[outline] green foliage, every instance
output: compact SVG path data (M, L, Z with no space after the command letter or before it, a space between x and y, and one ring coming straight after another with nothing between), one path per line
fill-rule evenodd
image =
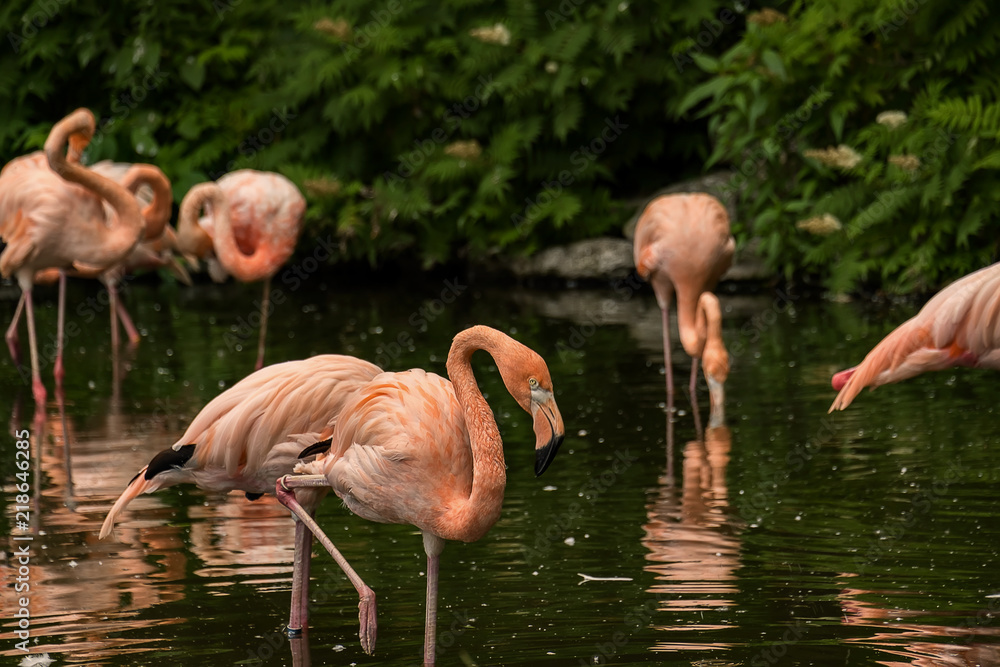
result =
M734 172L729 184L739 198L739 237L761 236L770 262L786 274L819 275L830 289L844 292L869 281L897 291L927 289L992 262L997 249L996 227L989 220L997 213L1000 191L994 186L1000 162L1000 88L993 64L1000 44L1000 15L984 0L955 5L941 0L839 0L821 4L798 0L780 4L783 14L769 8L750 17L742 39L718 58L697 62L707 77L687 93L678 110L708 118L714 147L709 163L727 163Z
M379 262L414 254L427 266L453 257L524 251L617 229L628 215L621 201L659 187L700 163L708 147L703 133L670 123L684 92L699 74L694 64L707 40L717 49L739 38L739 23L718 21L722 0L700 3L672 0L660 3L509 0L505 5L469 0L398 0L298 3L232 0L131 3L90 0L13 0L0 7L0 31L8 43L0 57L0 157L5 160L40 146L53 122L79 105L91 108L102 120L87 158L156 162L173 181L178 200L192 184L240 167L280 171L299 183L310 203L307 220L312 235L336 234L347 257Z

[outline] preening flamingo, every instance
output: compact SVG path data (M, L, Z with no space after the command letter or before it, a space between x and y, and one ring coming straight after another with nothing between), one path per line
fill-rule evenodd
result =
M145 224L145 233L142 240L122 261L101 274L100 279L108 291L111 322L111 337L113 350L118 348L118 320L120 320L131 344L139 343L140 336L126 308L119 298L118 285L127 272L139 268L170 267L187 284L191 284L190 277L174 262L167 246L173 236L168 223L172 210L172 194L170 182L162 171L153 165L145 164L114 163L110 161L103 161L92 165L92 170L121 184L135 195L143 205L142 213Z
M534 421L536 475L542 474L551 463L564 436L564 425L553 395L552 383L545 361L530 348L487 326L475 326L456 335L445 364L451 381L422 370L380 374L355 393L343 409L325 455L296 467L296 475L280 479L276 494L322 542L359 592L360 645L368 653L373 653L376 637L376 594L360 578L296 498L296 490L330 486L354 514L376 522L409 524L421 529L427 561L424 665L434 664L439 556L446 540L474 541L483 537L500 516L506 480L503 446L494 415L477 386L470 362L473 352L485 349L495 361L508 391Z
M185 255L200 258L215 256L224 271L242 282L264 281L260 318L260 329L256 369L262 368L270 297L271 278L291 256L299 235L306 206L304 197L290 180L276 173L245 169L226 174L216 182L228 204L229 216L214 215L200 218L180 219L178 226L178 245ZM212 278L222 278L215 271Z
M251 374L209 402L199 413L174 445L158 454L135 475L108 513L100 533L102 539L110 534L119 515L135 497L177 484L190 483L207 490L221 492L241 490L252 500L275 490L276 480L292 471L304 449L331 437L344 404L382 370L373 364L350 356L320 355L308 359L274 364ZM307 621L308 584L312 534L299 523L296 527L296 544L289 631L299 631ZM327 492L324 488L309 491L301 504L310 515Z
M143 206L141 212L145 227L143 239L122 261L102 272L50 269L36 272L33 284L47 284L59 280L58 329L54 370L57 387L61 387L64 375L63 364L63 328L65 320L65 282L67 273L78 277L99 278L107 289L109 296L112 348L117 351L118 345L117 325L119 318L132 344L138 343L139 335L129 315L118 297L117 285L126 272L133 268L155 268L171 265L163 255L164 235L171 212L172 197L169 181L160 169L150 164L130 164L101 161L89 169L118 183L135 195ZM16 327L22 311L24 299L23 293L7 334L7 342L16 363L17 347ZM190 286L190 278L180 265L174 262L181 280ZM48 169L48 163L31 160L26 166Z
M119 185L67 159L66 146L76 160L96 130L94 117L89 110L79 109L55 124L45 143L45 154L51 169L20 167L39 158L28 156L0 174L0 236L8 243L0 257L0 272L5 277L16 275L24 295L28 325L32 372L32 389L36 404L43 404L46 393L40 378L38 354L31 292L35 272L50 268L73 268L86 272L99 272L119 261L136 245L145 230L139 204L131 194ZM65 302L64 280L60 279L60 304Z
M679 332L683 348L692 359L690 386L691 399L697 416L695 394L698 360L702 360L709 391L713 425L724 421L724 385L729 369L729 358L721 337L721 312L718 300L711 291L731 264L735 247L726 210L716 198L703 193L664 195L651 201L638 219L634 239L634 258L639 277L651 283L662 314L668 409L672 407L674 390L671 363L669 311L672 296L676 293Z
M828 412L846 409L865 386L875 387L908 379L925 372L961 366L1000 370L1000 262L974 272L954 282L930 299L917 314L890 333L872 349L858 366L838 372L832 379L833 388L839 392Z

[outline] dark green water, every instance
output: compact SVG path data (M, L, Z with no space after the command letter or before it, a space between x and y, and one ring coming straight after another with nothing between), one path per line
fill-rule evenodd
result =
M443 373L450 337L469 324L484 323L506 330L547 358L568 434L557 459L542 478L534 478L531 423L508 395L486 355L476 361L479 381L496 412L507 448L508 486L502 519L478 544L449 543L441 559L438 665L1000 665L1000 556L995 373L970 371L934 374L861 395L847 412L828 418L831 373L857 362L882 335L914 312L909 306L876 310L795 299L776 293L722 297L733 368L727 386L727 423L698 442L684 386L690 365L678 348L673 355L679 394L672 463L667 458L660 320L650 292L480 290L455 280L387 287L344 286L314 275L295 290L286 285L270 326L268 362L331 352L355 354L395 371L417 366ZM31 429L34 479L41 480L30 563L31 652L48 654L57 665L417 665L422 647L425 561L420 537L413 528L372 524L351 515L333 498L320 509L319 521L379 597L377 655L366 656L357 642L357 595L324 550L315 550L309 640L291 645L281 632L289 604L292 522L275 501L213 496L179 487L133 501L111 540L96 539L107 509L139 467L177 438L202 405L252 370L257 331L240 331L258 296L257 286L176 286L136 282L125 297L144 338L135 353L123 355L117 389L103 305L69 309L80 330L68 343L65 436L55 401L50 399L44 433L32 426L32 396L5 354L0 355L0 402L10 429ZM5 537L0 664L18 664L14 593L17 542ZM15 439L0 437L2 534L15 531ZM52 296L42 289L39 329L44 339L56 329ZM98 297L95 285L75 282L70 303ZM14 298L0 302L4 323L13 312ZM702 383L701 416L707 419L707 394ZM585 582L581 574L622 580Z

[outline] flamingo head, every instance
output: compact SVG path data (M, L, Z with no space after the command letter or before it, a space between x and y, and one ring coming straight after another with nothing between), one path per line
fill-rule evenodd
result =
M856 366L839 372L833 375L831 383L834 390L839 391L844 387L856 369Z

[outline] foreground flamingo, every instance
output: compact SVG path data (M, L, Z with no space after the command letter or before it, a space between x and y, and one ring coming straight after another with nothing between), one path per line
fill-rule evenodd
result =
M100 533L101 539L110 534L118 516L136 496L178 484L189 483L213 492L243 491L251 501L266 493L274 492L276 479L292 471L304 449L331 436L343 406L356 391L382 371L377 366L353 357L337 355L322 355L303 360L275 364L251 374L211 401L202 409L179 440L171 447L158 454L134 477L108 513ZM294 633L304 627L307 619L307 601L312 534L299 523L296 527L296 545L289 630ZM302 503L310 515L326 493L325 488L309 492Z
M271 278L291 256L300 233L306 202L294 183L279 174L246 169L228 173L216 182L228 204L229 215L220 217L214 214L200 219L181 220L178 225L178 243L182 252L191 257L209 259L214 255L225 272L244 282L264 280L260 317L260 330L256 368L261 369L263 362L270 297ZM223 278L218 272L213 272L213 278Z
M662 314L668 409L672 407L674 387L671 368L669 310L672 295L676 292L679 333L684 350L692 357L690 388L692 403L696 407L695 394L698 360L702 358L705 377L709 387L713 423L723 423L724 385L729 369L729 359L721 337L721 314L718 300L711 291L730 265L735 247L726 210L718 200L705 193L661 196L649 203L637 222L634 240L634 257L639 277L651 283Z
M536 440L535 475L541 475L553 460L564 434L563 422L552 393L552 384L546 364L537 353L496 330L478 325L456 335L446 362L450 381L422 370L380 374L359 390L343 409L331 440L328 454L296 468L297 475L279 479L277 495L322 542L359 592L360 641L364 651L373 653L376 637L376 604L374 592L360 578L296 498L296 489L330 486L352 512L370 521L416 525L421 531L428 563L425 626L424 665L434 665L439 556L446 540L474 541L483 537L500 516L506 480L503 445L493 413L476 384L470 361L475 350L486 350L495 361L508 391L532 417Z
M912 318L894 330L872 349L858 366L836 373L832 380L833 389L840 391L829 411L846 409L865 386L875 387L908 379L925 372L962 366L1000 370L1000 262L979 270L956 281L937 294Z
M45 143L45 154L51 170L28 166L39 161L36 155L27 156L16 165L5 169L0 177L0 236L8 244L0 256L0 272L5 277L16 275L23 292L28 325L32 372L32 389L36 404L44 404L46 393L40 378L38 353L31 291L36 271L52 268L62 269L73 268L86 272L99 272L119 261L135 246L144 230L139 204L129 192L114 182L90 171L67 158L66 146L76 160L93 135L96 120L88 109L78 109L55 125ZM65 301L64 278L60 278L60 305ZM59 345L63 339L60 318Z

